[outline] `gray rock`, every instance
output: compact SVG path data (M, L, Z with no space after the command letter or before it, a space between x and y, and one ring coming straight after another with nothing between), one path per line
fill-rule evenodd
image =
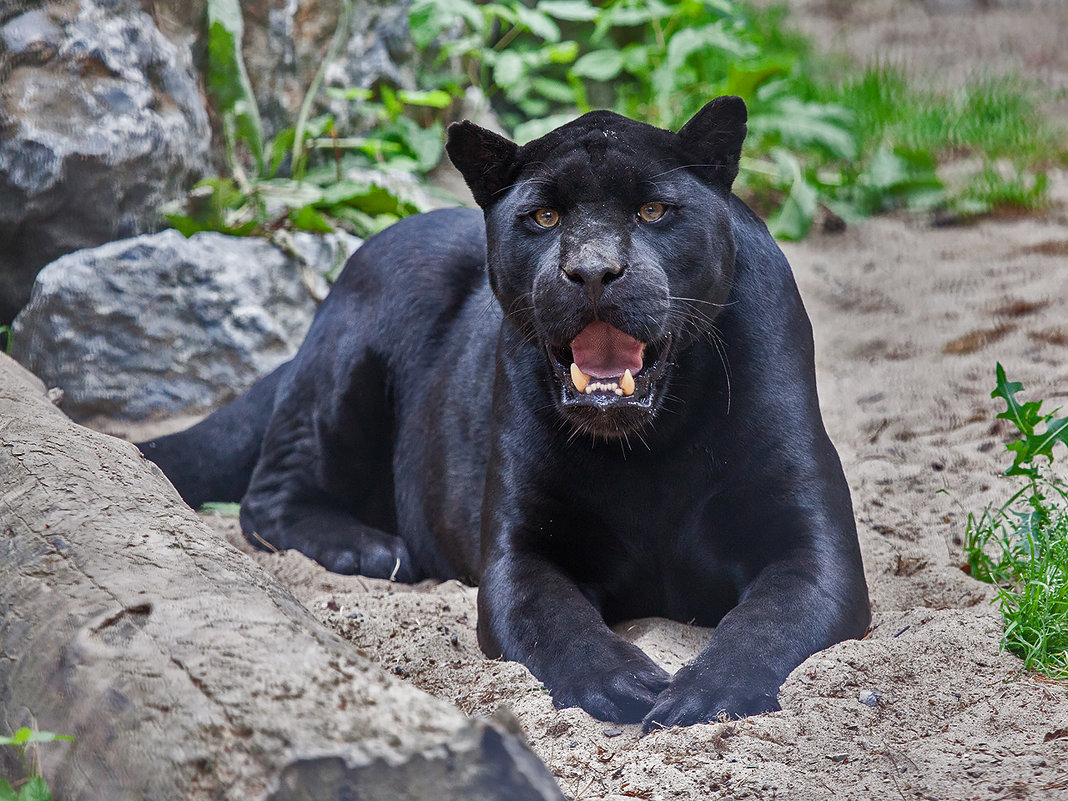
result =
M0 10L0 324L9 321L28 298L34 275L41 267L65 253L156 229L160 204L179 195L208 169L210 128L188 48L177 47L163 36L136 0L55 0L6 4Z
M319 68L338 23L340 3L336 0L265 0L266 12L252 13L253 6L246 4L243 17L246 31L243 53L263 120L269 134L294 123L305 94ZM409 1L354 0L347 36L336 58L327 65L324 86L369 88L379 80L406 88L414 88L413 49L408 32ZM329 109L338 120L339 130L352 134L357 121L353 118L354 104L346 101L327 101L325 94L317 98L316 113Z
M302 233L293 236L294 256L263 239L234 237L205 232L187 239L175 231L168 230L73 253L59 259L40 271L29 303L16 319L12 331L13 355L51 386L63 389L62 409L76 421L99 417L134 420L207 411L241 393L262 375L292 356L303 338L318 303L328 290L323 275L338 268L361 241L344 233L325 237Z
M858 694L858 701L863 704L874 707L878 705L879 701L882 697L883 693L877 690L865 689Z

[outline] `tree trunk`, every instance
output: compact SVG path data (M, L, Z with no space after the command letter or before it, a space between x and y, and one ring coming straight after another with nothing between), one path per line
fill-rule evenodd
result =
M327 630L271 576L200 523L163 476L130 444L75 425L50 404L39 381L5 356L0 360L0 730L30 725L77 738L40 747L42 771L58 799L122 801L344 799L562 799L548 772L515 735L497 722L470 720L456 709L384 673L349 644ZM7 752L2 775L12 779L13 761Z

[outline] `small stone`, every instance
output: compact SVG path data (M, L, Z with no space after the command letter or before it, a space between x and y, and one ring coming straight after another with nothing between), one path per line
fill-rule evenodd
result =
M603 729L603 736L610 738L620 736L623 732L622 728L616 727L608 727Z
M874 707L877 706L879 700L883 695L882 691L872 690L862 690L858 696L858 701L863 704Z
M845 763L849 761L849 755L846 753L837 753L835 754L829 754L825 757L834 762L839 763Z

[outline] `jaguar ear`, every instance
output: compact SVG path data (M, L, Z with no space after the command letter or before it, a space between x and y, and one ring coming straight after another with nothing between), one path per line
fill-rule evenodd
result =
M449 125L446 150L452 162L461 173L479 206L486 210L499 198L499 192L510 185L515 171L518 145L508 139L466 120Z
M742 145L747 133L747 110L743 100L735 96L721 96L708 103L688 121L678 133L684 153L697 165L706 169L713 182L729 190L737 174Z

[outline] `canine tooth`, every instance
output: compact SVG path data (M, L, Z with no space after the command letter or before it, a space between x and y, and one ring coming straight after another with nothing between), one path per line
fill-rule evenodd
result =
M622 377L620 381L621 394L624 394L630 396L635 392L635 381L629 369L627 369Z
M586 389L590 381L590 377L583 373L576 363L572 362L570 370L571 376L576 390L581 393Z

